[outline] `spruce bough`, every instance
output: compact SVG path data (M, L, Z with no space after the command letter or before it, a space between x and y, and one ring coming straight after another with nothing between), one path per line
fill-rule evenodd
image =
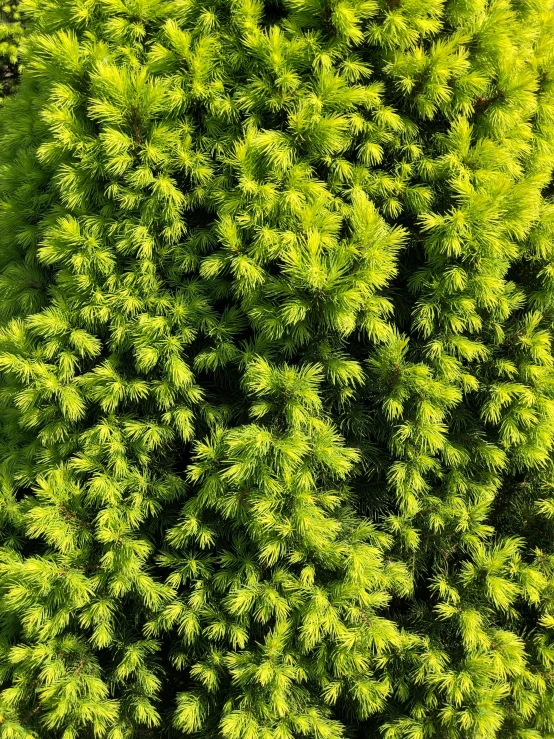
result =
M19 46L24 32L18 1L0 6L0 99L14 90L16 86L18 77Z
M206 739L495 739L554 738L554 364L552 348L554 309L554 13L548 0L26 0L22 80L0 115L0 739L137 739L196 736Z

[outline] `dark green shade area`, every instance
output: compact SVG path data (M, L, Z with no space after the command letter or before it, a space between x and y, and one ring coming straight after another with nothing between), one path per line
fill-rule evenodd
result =
M554 209L554 11L547 0L25 0L20 80L0 111L0 739L554 739ZM0 27L0 53L16 66L15 45Z
M24 33L24 29L18 1L0 5L0 100L15 89L18 78L19 47Z

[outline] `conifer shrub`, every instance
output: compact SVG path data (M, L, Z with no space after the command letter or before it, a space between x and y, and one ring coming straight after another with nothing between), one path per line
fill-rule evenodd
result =
M195 736L204 739L546 739L554 737L554 363L552 349L554 310L554 15L551 0L25 0L27 31L19 89L1 106L0 133L0 739L139 739Z
M13 2L0 6L0 98L12 92L17 82L18 74L19 47L24 33L24 28L18 2Z

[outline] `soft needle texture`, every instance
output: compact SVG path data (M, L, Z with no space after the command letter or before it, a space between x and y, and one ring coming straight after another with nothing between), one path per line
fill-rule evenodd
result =
M19 46L24 32L18 1L0 5L0 99L13 91L16 85L18 76Z
M552 347L554 311L554 12L546 0L27 0L19 91L4 102L0 122L0 739L138 739L197 736L206 739L551 739L554 735L554 365Z

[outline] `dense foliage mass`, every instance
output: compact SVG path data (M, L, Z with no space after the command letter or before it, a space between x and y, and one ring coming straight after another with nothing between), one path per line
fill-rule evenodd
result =
M0 739L139 739L196 735L205 739L423 739L554 738L554 359L554 202L550 192L554 159L554 18L551 0L26 0L28 31L19 90L3 104L0 129Z
M0 98L12 92L18 79L18 69L19 47L24 31L18 2L12 2L0 7Z

